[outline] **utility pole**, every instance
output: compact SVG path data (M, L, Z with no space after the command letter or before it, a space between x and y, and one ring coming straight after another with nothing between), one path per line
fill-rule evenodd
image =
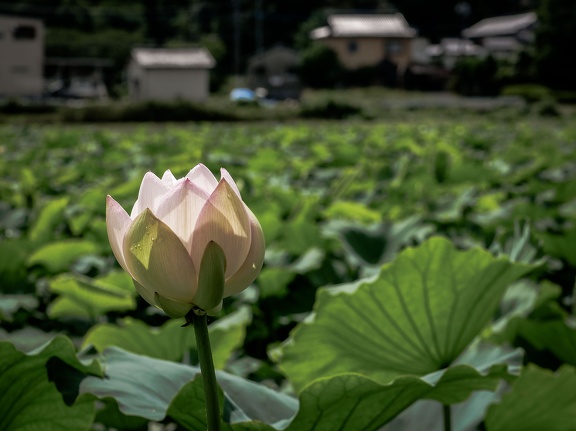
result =
M263 17L262 4L262 0L256 0L255 9L255 35L256 49L256 53L259 53L263 51Z
M234 69L235 79L238 79L240 76L240 51L241 47L240 43L241 33L241 23L240 4L240 0L231 0L233 4L233 12L234 34Z

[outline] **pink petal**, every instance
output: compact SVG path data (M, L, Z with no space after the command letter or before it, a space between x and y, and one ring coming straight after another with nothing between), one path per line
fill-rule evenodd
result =
M222 179L200 212L193 232L191 254L194 264L198 268L205 249L209 241L215 241L222 249L226 257L226 279L235 273L245 260L250 247L251 233L250 220L244 204L225 179Z
M210 170L203 164L198 164L185 176L198 187L203 190L209 195L212 193L218 184L217 180Z
M155 213L157 217L170 227L170 228L181 240L185 246L186 250L190 250L191 244L192 232L201 210L210 196L186 178L172 189L158 202L157 209Z
M124 238L123 251L127 269L131 276L149 292L157 292L164 297L177 301L190 303L196 291L196 272L191 259L180 239L172 231L169 227L155 216L150 209L145 209L132 223Z
M221 168L220 173L221 171L221 179L225 179L239 197L241 198L241 195L239 189L236 184L234 180L227 170L225 168Z
M175 184L177 180L169 169L165 171L162 177L162 182L166 185L170 187L171 187Z
M171 188L166 184L152 172L147 172L144 177L141 184L137 201L135 203L131 213L131 218L133 219L141 213L144 209L148 208L155 212L156 208L156 205L160 198Z
M251 245L247 256L241 267L225 282L224 297L230 296L240 292L248 287L256 278L259 274L263 264L265 252L265 241L263 231L259 222L250 209L246 207L247 212L250 218L251 226Z
M118 202L117 203L109 194L106 199L106 224L108 237L114 256L122 268L127 271L125 260L123 254L123 248L122 246L125 234L132 222L131 218Z

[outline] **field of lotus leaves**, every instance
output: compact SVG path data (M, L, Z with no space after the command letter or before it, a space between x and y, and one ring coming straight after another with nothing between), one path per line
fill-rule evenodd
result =
M143 301L113 256L106 233L105 200L108 193L129 211L137 195L142 177L148 170L160 175L168 168L179 178L200 162L216 173L224 166L236 180L243 199L261 222L267 241L264 269L250 288L226 300L221 313L210 321L209 329L221 393L223 431L256 431L485 430L489 431L576 430L576 409L576 127L559 119L511 123L493 120L423 121L391 124L361 122L268 124L207 124L100 126L0 126L0 430L9 431L205 430L204 399L194 332Z

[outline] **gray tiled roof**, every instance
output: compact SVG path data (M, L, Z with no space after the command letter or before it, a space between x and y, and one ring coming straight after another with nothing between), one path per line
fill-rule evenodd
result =
M316 29L311 32L312 39L320 39L330 37L389 37L410 38L416 36L416 30L410 27L401 13L395 14L367 15L330 15L328 18L328 27L323 27Z
M211 68L215 66L215 60L208 50L201 48L136 48L132 50L132 59L145 68Z
M496 36L514 35L520 31L529 27L536 23L537 19L536 13L532 12L525 13L516 15L487 18L480 21L462 32L463 36L469 38L474 38Z

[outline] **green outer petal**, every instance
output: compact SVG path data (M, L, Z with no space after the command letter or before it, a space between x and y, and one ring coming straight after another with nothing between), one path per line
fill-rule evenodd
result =
M149 304L153 306L158 308L158 304L157 306L154 296L154 292L152 292L147 289L139 283L136 280L132 279L134 285L139 295Z
M222 302L225 280L224 276L226 268L226 258L222 249L216 242L209 242L203 255L201 265L199 271L198 284L198 288L194 297L193 303L202 309L207 311L216 307Z
M176 301L191 303L196 290L196 271L188 253L182 242L167 225L157 218L150 209L145 209L133 222L125 236L123 247L127 267L131 276L150 292L157 292Z
M173 318L177 318L184 317L192 308L194 304L190 304L171 300L171 299L164 297L155 292L154 297L156 303L158 307L162 309L169 317Z
M236 273L226 280L224 292L224 298L238 293L247 288L256 278L259 274L263 264L265 252L265 240L262 228L256 217L250 209L246 206L247 212L250 218L251 226L251 246L245 261Z
M198 269L207 244L211 241L216 242L222 249L226 257L226 277L229 277L239 269L245 260L249 250L251 241L251 232L250 219L245 205L224 178L218 185L202 209L200 213L192 234L192 244L191 255L194 263Z

